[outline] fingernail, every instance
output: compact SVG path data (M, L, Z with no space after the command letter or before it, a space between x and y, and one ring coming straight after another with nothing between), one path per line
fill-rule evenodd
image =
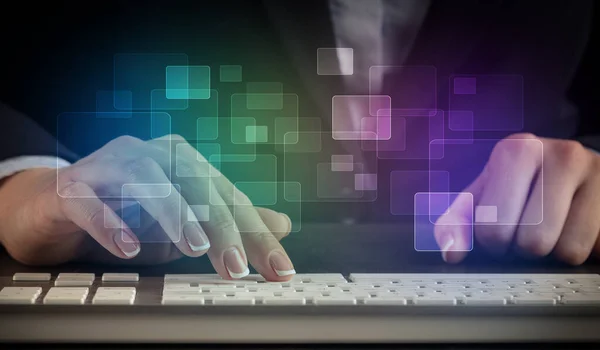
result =
M286 234L289 234L291 232L292 224L291 219L286 214L282 213L279 214L285 219L287 223L287 227Z
M278 276L287 276L291 275L296 274L296 272L291 263L289 259L279 252L275 251L276 252L272 252L269 258L269 261L272 267Z
M127 232L126 230L122 230L120 237L114 236L114 240L116 244L124 254L128 257L135 257L140 251L140 247L138 242L134 239L132 234Z
M451 249L455 242L455 241L451 235L447 235L445 239L441 249L442 251L442 257L446 262L447 260L447 252Z
M230 276L235 279L243 278L249 274L249 270L247 265L244 261L239 251L235 246L225 251L224 256L224 262Z
M206 250L210 248L210 243L208 238L206 234L200 225L196 222L189 222L184 225L184 235L187 242L191 250L195 252L200 251Z

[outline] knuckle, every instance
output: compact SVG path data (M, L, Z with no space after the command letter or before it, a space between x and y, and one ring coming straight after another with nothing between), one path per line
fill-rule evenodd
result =
M79 196L85 191L86 187L85 185L79 182L68 182L64 184L63 184L60 189L61 196L67 198L71 198Z
M515 160L522 160L531 161L540 156L540 142L534 135L525 133L526 134L518 134L512 135L498 142L495 146L492 152L491 159L500 164L511 164L515 162Z
M567 140L563 140L553 145L553 150L552 154L557 158L561 165L569 167L576 164L582 164L582 161L586 154L587 154L583 145L577 141Z
M519 248L535 256L539 257L543 257L549 255L554 247L555 241L553 240L551 235L544 234L545 230L537 227L528 227L526 228L522 228L518 234L519 238L518 243Z
M220 233L236 232L236 225L232 216L228 210L223 209L221 210L215 210L213 215L211 215L211 220L212 226Z
M155 171L160 168L156 161L149 157L145 156L145 157L138 158L128 163L128 173L132 178L136 178L145 173Z
M177 176L186 177L196 177L201 176L196 166L183 157L177 157L176 160L176 170Z
M177 134L170 134L169 137L172 141L183 142L187 142L185 138L181 135Z
M561 260L571 265L579 265L586 261L589 254L589 250L581 244L576 242L571 242L569 243L563 243L556 247L555 252L556 256Z
M144 143L145 142L140 139L129 135L123 135L115 139L116 144L124 147L131 146L139 145Z

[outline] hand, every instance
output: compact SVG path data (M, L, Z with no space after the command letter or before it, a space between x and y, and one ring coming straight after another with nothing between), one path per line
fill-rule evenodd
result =
M600 254L600 157L575 141L539 138L529 134L516 134L497 143L484 169L477 179L464 191L473 195L473 206L497 205L497 221L508 224L498 225L476 222L473 228L476 242L491 254L498 256L504 254L511 249L527 257L541 257L552 255L569 264L577 265L585 262L591 254ZM456 224L473 222L470 195L459 194L446 214L439 218L434 231L437 243L443 249L442 256L447 262L456 263L465 257L472 238L466 226ZM543 177L538 176L543 168Z
M95 259L108 251L111 256L146 263L165 262L183 256L198 257L206 253L218 274L227 279L238 278L248 273L248 260L265 279L278 281L289 280L294 272L292 263L278 240L290 233L291 223L287 216L267 209L254 207L247 197L182 138L178 136L169 136L144 142L132 137L121 137L110 142L92 154L70 166L59 169L33 169L13 175L0 184L0 221L2 225L0 236L3 245L14 258L26 264L56 264L76 259ZM150 236L168 243L164 244L141 244L139 238L116 213L114 205L110 206L101 198L115 198L116 203L125 198L137 201L145 214L155 219L154 224L139 229L149 230ZM209 205L209 220L201 222L188 220L188 203ZM179 178L176 186L168 176L176 161L191 177ZM175 145L169 147L170 142L179 143L184 155L175 160ZM204 214L197 211L197 206L192 206L192 211L197 218ZM169 194L167 198L156 198L159 193Z

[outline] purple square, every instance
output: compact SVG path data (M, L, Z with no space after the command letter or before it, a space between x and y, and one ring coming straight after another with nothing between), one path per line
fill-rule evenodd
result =
M474 126L473 123L473 119L474 119L472 111L449 111L449 128L454 131L472 131Z
M456 77L458 78L454 78L454 94L462 94L460 95L469 94L476 94L476 78L474 77Z
M360 191L373 190L377 190L377 175L375 174L355 174L355 190Z

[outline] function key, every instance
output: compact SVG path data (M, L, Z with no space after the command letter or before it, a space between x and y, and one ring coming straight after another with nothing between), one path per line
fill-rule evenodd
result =
M48 281L52 278L50 273L15 273L13 276L13 281L30 281L43 282Z

